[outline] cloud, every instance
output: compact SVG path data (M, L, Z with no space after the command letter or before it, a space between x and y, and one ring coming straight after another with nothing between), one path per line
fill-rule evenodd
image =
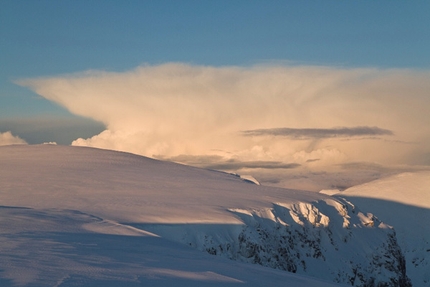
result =
M106 128L100 123L94 122L93 120L70 116L71 117L62 117L56 116L44 117L17 118L4 118L0 119L0 130L10 130L30 144L40 144L46 142L55 142L59 144L71 144L76 138L85 136L89 137L101 132Z
M155 66L145 65L124 73L90 71L69 75L21 80L16 83L31 89L43 97L64 107L74 114L102 122L106 129L95 136L80 136L73 144L120 150L158 158L173 158L181 155L201 157L206 156L208 163L220 164L219 168L240 168L266 165L266 169L293 172L310 170L317 172L339 168L339 164L351 162L374 162L383 165L405 165L419 163L422 156L430 154L430 96L430 72L425 70L327 67L321 66L288 66L260 65L248 67L222 67L200 66L177 63L169 63ZM278 165L287 167L294 163L296 168L272 169ZM207 159L214 157L220 157L217 163Z
M319 139L328 138L351 137L376 136L389 135L393 135L392 131L375 127L359 126L361 127L351 127L353 128L343 127L326 129L320 128L304 128L300 129L294 128L281 128L261 129L242 131L243 135L248 136L264 136L268 135L275 136L283 136L292 138L297 139Z
M18 137L13 135L11 135L13 134L9 131L1 133L0 134L0 146L8 145L21 144L27 144L25 141Z
M231 171L235 171L243 169L289 169L296 168L300 166L300 164L294 163L285 163L278 161L241 161L233 159L227 159L227 160L220 156L199 156L179 155L179 156L168 158L163 158L163 159L187 164L202 167L211 169Z
M284 163L276 161L242 161L231 160L215 164L209 164L205 167L220 170L231 170L252 169L289 169L296 168L300 166L300 164L294 163Z

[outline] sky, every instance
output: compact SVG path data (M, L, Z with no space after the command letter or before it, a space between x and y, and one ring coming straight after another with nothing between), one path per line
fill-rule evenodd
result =
M210 168L251 174L263 183L303 189L343 188L404 170L427 169L430 165L430 29L430 2L422 1L251 1L2 1L0 8L0 144L53 142L113 149Z

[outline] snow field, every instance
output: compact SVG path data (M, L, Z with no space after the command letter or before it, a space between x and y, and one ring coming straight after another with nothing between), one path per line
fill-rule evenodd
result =
M249 178L160 161L125 153L90 148L43 145L39 146L6 146L0 148L0 249L0 274L2 286L139 286L148 284L154 286L265 286L285 286L288 282L293 286L332 286L337 283L359 286L390 282L391 286L409 286L409 276L415 283L428 282L428 256L421 256L428 246L428 231L421 220L422 229L408 234L407 221L428 214L429 209L422 206L426 200L425 193L420 206L406 207L399 197L394 218L388 216L393 210L389 200L366 197L359 203L360 196L350 190L333 196L317 193L254 185ZM419 174L417 179L426 185L428 174ZM379 186L380 196L387 193L392 184L382 190ZM418 235L412 243L405 234ZM366 185L362 190L367 191L372 185Z

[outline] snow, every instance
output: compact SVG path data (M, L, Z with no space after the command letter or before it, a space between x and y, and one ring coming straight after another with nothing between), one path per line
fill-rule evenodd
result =
M332 284L260 266L240 263L209 255L159 237L143 234L139 236L109 235L105 233L89 232L81 225L99 221L94 217L74 211L60 210L37 210L25 208L1 207L0 212L1 241L0 246L1 286L201 286L264 286L268 281L274 286L284 286L285 282L298 286L332 286Z
M260 185L260 184L257 179L256 179L251 175L240 175L240 179L241 178L245 181L247 181L255 184Z
M352 187L341 193L344 195L386 200L423 208L430 208L430 171L421 171L412 173L408 172L377 180L364 184Z
M237 262L205 253L125 223L159 223L172 225L183 224L202 224L208 229L229 231L225 226L239 227L242 223L228 208L261 208L270 206L272 202L285 198L287 202L310 201L322 198L318 194L292 191L285 197L285 190L258 186L244 181L233 175L154 160L130 154L89 148L48 145L32 146L5 146L0 148L0 286L228 286L335 286L331 282L256 265Z
M430 286L430 172L426 172L404 173L353 187L341 192L337 196L345 198L363 209L370 210L382 221L394 227L400 245L405 255L406 263L408 274L411 279L413 286Z
M369 189L347 190L340 195L330 196L326 194L270 187L253 184L249 178L167 162L155 160L127 153L89 148L52 145L0 146L0 286L287 286L335 286L337 282L359 285L367 280L407 282L401 262L403 256L397 244L398 239L406 248L408 263L419 266L409 272L414 279L421 273L428 277L427 266L429 258L421 254L428 245L428 228L425 221L429 208L425 207L426 189L417 189L422 196L420 206L405 205L406 198L398 198L400 207L392 217L388 217L391 205L371 206L370 202L379 203L380 199L368 199L358 205L356 195ZM416 231L413 246L407 245L407 220L414 220L424 231ZM422 180L418 185L427 184L427 174L417 174L415 179L406 180L403 187L413 186L415 180ZM398 238L390 226L394 226L397 233L403 234ZM295 274L276 269L290 270ZM401 212L412 212L406 216Z
M119 222L201 223L201 222L224 223L240 223L239 219L225 210L229 208L270 207L273 202L288 198L289 202L304 201L310 202L325 197L311 192L289 191L286 198L284 189L265 187L250 184L233 175L196 168L168 162L164 162L130 154L89 148L78 147L44 146L11 146L2 148L1 159L2 171L0 175L0 181L7 184L0 192L0 199L3 205L42 208L76 209Z

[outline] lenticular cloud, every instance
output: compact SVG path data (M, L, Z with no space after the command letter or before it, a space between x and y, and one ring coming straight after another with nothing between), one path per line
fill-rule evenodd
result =
M120 73L95 71L63 76L21 80L19 84L30 88L43 97L65 107L74 114L90 118L104 123L107 128L102 133L86 139L82 138L76 139L73 144L127 151L152 157L167 158L176 158L182 155L215 158L219 161L258 162L276 161L288 165L319 166L349 162L366 161L384 163L400 163L411 162L429 152L430 132L430 117L429 108L430 73L421 71L365 69L349 69L307 66L211 67L172 63L155 66L141 66L131 71ZM276 136L276 131L283 132L284 136Z

